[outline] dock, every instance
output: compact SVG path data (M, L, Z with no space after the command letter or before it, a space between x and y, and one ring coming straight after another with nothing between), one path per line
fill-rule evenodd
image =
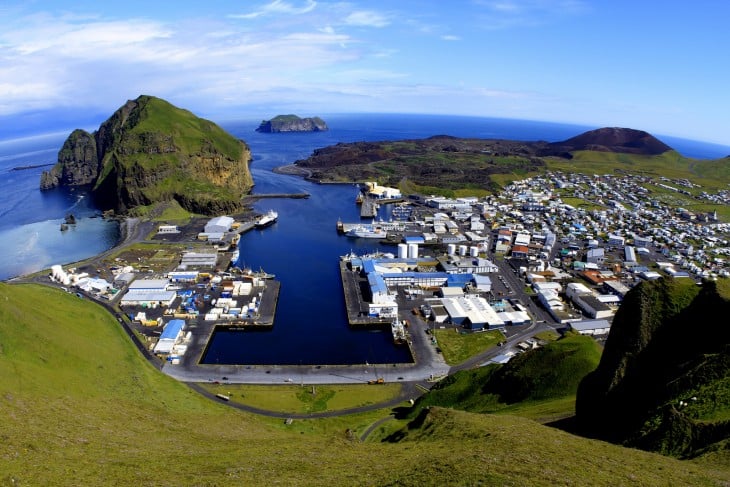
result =
M348 320L349 325L355 327L380 327L390 324L390 320L375 318L368 316L368 307L362 298L362 288L361 284L367 284L367 281L361 278L358 273L351 270L344 260L339 263Z
M360 215L361 218L372 218L377 216L378 204L376 201L371 198L365 198L361 204Z

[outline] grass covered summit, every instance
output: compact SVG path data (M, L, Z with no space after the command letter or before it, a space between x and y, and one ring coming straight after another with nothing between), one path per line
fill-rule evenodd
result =
M136 207L174 200L187 210L195 213L210 214L234 212L241 208L241 197L251 189L253 182L248 166L251 156L249 147L210 121L202 119L159 98L143 95L134 100L129 100L92 134L80 129L72 132L59 152L57 165L42 174L40 184L41 190L61 186L75 186L90 185L96 203L102 208L124 213Z

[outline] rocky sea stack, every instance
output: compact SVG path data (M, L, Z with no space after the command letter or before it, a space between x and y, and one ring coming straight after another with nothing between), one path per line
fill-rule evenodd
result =
M320 117L301 118L296 115L291 114L289 115L279 115L270 120L263 120L256 131L266 133L295 132L319 132L328 130L326 123Z
M248 165L251 159L250 149L245 143L229 134L212 122L202 119L159 98L144 95L126 103L119 109L93 133L78 129L71 133L59 153L57 165L42 174L40 184L41 190L61 186L90 186L95 202L103 209L111 209L118 213L125 213L136 207L174 200L190 212L206 214L232 213L242 208L241 197L250 190L253 184Z

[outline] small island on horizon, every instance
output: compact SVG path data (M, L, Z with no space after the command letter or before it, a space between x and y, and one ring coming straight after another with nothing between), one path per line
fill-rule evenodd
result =
M316 132L327 131L328 128L324 120L319 117L310 117L302 118L292 113L287 115L279 115L269 120L263 120L256 130L257 132L268 133L293 132Z

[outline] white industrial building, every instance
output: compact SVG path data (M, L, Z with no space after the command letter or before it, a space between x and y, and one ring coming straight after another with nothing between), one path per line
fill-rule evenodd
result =
M170 306L176 297L175 291L167 291L167 287L170 282L166 279L137 279L130 284L127 292L122 298L120 304L123 306L147 306L151 307L160 306Z
M212 219L206 224L204 229L204 233L210 234L217 233L224 233L229 231L235 221L232 217L226 216L220 216Z
M614 315L614 310L605 301L598 298L591 289L581 283L569 283L566 287L566 295L577 306L590 317L595 319L608 318ZM618 301L617 297L611 296L608 301Z
M175 234L180 233L179 229L178 229L177 225L160 225L158 228L158 234Z
M608 321L601 319L593 320L575 321L569 322L569 327L573 330L583 335L604 335L609 333L611 324Z
M210 269L215 268L218 258L218 253L207 253L187 252L182 255L181 264L180 262L179 269L185 270L191 268L206 268Z
M485 299L478 296L470 295L461 297L445 298L441 300L449 316L452 323L474 330L501 328L505 326L504 321L500 319L497 313L489 304Z

